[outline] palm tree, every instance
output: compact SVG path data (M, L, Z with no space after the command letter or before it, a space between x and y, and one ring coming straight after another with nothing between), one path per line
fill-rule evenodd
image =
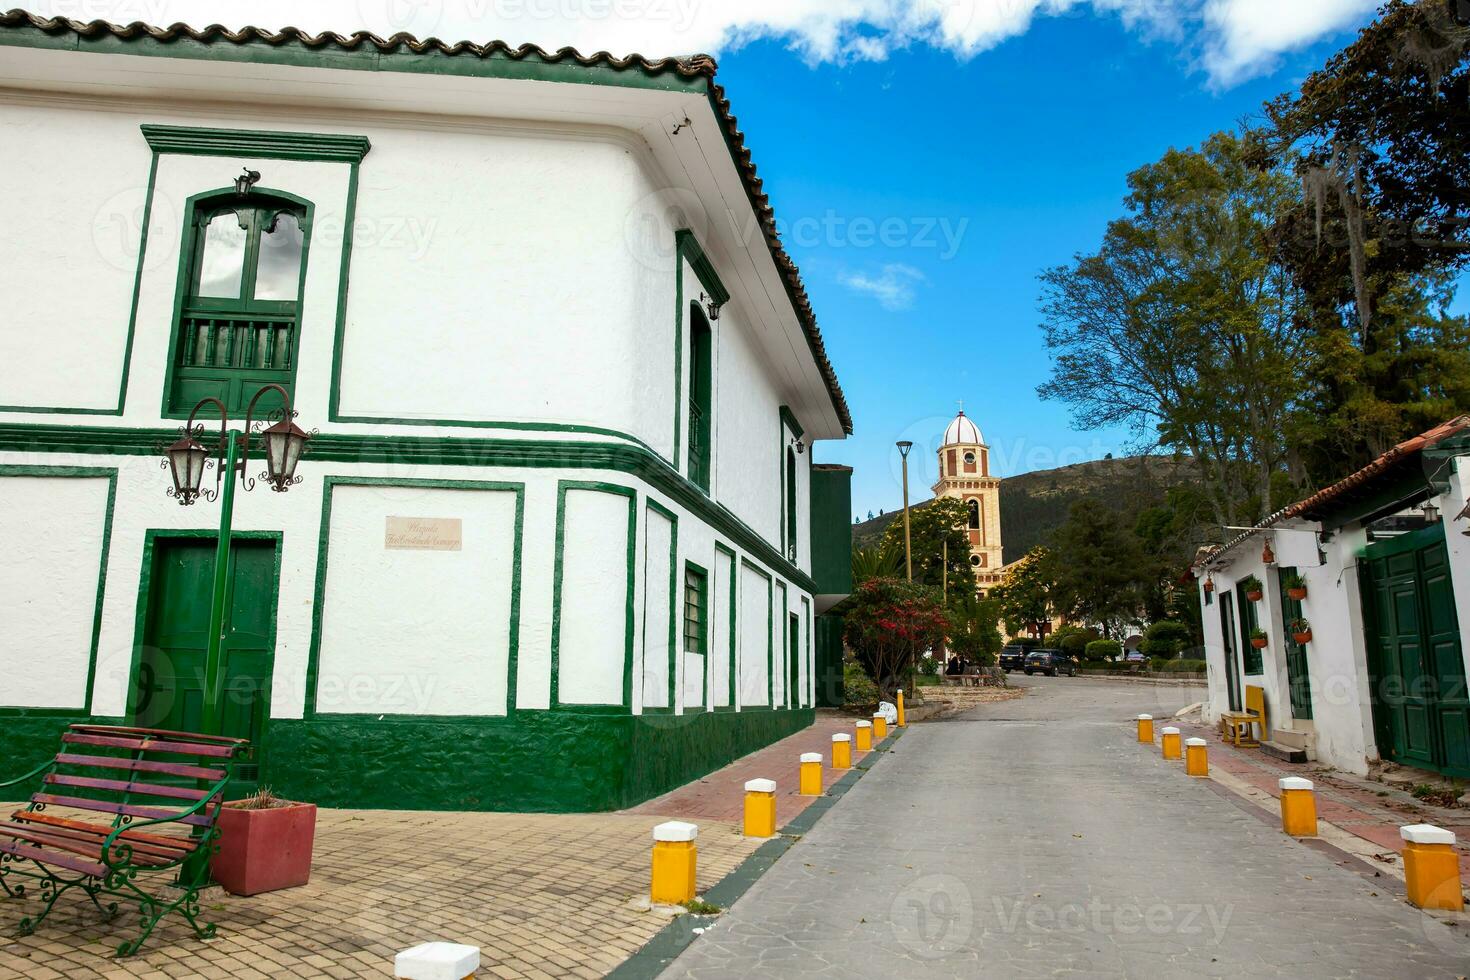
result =
M852 575L854 587L875 578L898 577L902 567L901 555L878 546L864 548L856 546L852 552Z

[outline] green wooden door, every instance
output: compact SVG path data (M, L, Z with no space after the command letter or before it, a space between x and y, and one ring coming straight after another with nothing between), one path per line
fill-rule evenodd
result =
M198 732L202 724L205 660L215 549L213 538L159 538L153 548L138 676L135 680L134 720L140 726ZM257 788L260 762L259 748L269 713L271 672L273 663L276 577L276 543L271 540L235 540L231 549L223 648L224 686L221 710L222 734L249 739L258 750L248 764L237 767L237 779L229 791L232 797L244 795Z
M1282 642L1285 650L1291 710L1293 718L1307 720L1313 718L1311 688L1306 647L1294 641L1290 624L1303 616L1302 601L1292 599L1287 593L1285 578L1296 570L1287 568L1278 570L1278 583L1281 596L1284 632Z
M1365 581L1374 718L1380 754L1393 761L1461 776L1470 775L1470 701L1467 696L1461 646L1442 525L1437 525L1368 547L1364 556L1368 575Z

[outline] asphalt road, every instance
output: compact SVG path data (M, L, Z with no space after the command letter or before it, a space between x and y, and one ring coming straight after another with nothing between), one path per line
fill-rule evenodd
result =
M1202 689L1148 686L1115 681L1012 676L1012 683L1030 688L1025 698L980 708L951 720L915 725L866 777L665 972L664 977L1021 977L1067 975L1094 977L1457 977L1470 973L1470 929L1453 928L1407 905L1362 875L1291 839L1135 742L1131 720L1142 711L1161 719L1202 696Z

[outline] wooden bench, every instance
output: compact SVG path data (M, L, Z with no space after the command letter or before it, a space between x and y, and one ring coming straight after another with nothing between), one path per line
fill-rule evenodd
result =
M118 913L117 901L102 905L99 895L137 903L142 919L140 936L117 947L118 956L135 954L163 916L178 909L201 939L214 935L214 924L199 924L198 890L207 882L207 862L218 836L217 816L236 763L248 753L248 743L241 739L138 728L73 724L63 733L61 751L52 759L23 776L0 783L0 788L41 780L28 805L0 824L0 887L9 897L24 897L27 887L16 878L36 879L44 906L37 917L21 919L20 934L29 935L48 915L61 894L79 887L99 910L109 917ZM177 869L177 895L150 894L136 882L140 873L165 873Z
M1265 738L1267 731L1267 716L1263 688L1259 686L1245 686L1245 710L1241 712L1224 712L1220 720L1220 736L1222 740L1231 741L1238 747L1259 745L1261 741L1253 737L1252 726L1259 725L1261 729L1261 739Z

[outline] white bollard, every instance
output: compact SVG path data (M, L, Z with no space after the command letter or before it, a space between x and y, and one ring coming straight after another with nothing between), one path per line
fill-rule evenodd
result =
M481 952L479 947L442 942L428 942L401 952L395 957L394 975L401 980L464 980L474 974L480 966Z

